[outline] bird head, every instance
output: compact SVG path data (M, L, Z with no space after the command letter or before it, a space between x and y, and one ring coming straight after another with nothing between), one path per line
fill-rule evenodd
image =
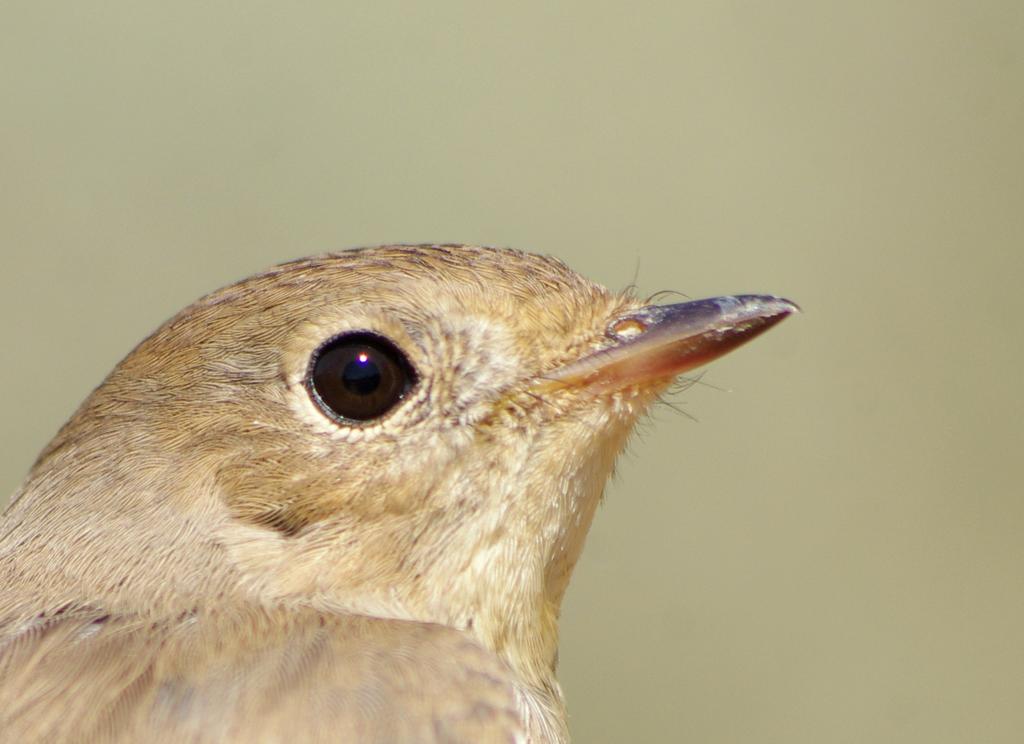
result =
M40 459L14 506L25 514L43 509L64 528L38 531L60 568L49 580L124 608L156 602L182 607L229 596L251 602L298 605L439 623L468 631L530 678L549 674L555 662L559 607L602 491L636 421L679 374L724 353L790 314L796 307L778 298L747 296L655 307L589 282L556 260L513 251L456 246L397 246L346 252L292 262L212 294L178 314L130 354L69 422Z

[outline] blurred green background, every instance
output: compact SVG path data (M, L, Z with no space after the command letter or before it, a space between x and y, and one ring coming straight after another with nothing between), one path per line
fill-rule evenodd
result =
M43 444L119 358L169 315L205 292L287 258L363 244L436 241L480 242L555 254L607 286L689 293L773 292L800 301L806 312L719 363L674 402L697 421L663 406L641 431L608 494L564 610L561 674L577 742L1024 742L1024 529L1021 289L1024 273L1024 4L1009 2L520 3L8 2L0 10L0 327L3 339L0 492L10 494Z

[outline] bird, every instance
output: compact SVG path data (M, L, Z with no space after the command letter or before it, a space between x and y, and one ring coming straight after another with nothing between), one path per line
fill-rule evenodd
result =
M772 295L735 295L658 306L590 282L557 259L511 249L453 245L391 245L330 253L283 264L208 295L170 319L122 360L45 447L0 519L0 740L23 743L221 742L404 744L564 744L568 739L565 702L556 676L560 606L615 461L636 425L679 375L726 353L797 311L795 303Z

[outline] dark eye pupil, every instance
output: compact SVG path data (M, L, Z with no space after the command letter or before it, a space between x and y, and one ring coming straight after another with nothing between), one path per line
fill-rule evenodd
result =
M359 421L366 421L382 416L399 402L416 381L416 375L404 354L388 340L370 333L358 332L337 337L320 348L314 357L308 382L313 400L332 418Z
M370 352L361 351L356 354L356 358L346 365L342 373L342 382L348 390L357 395L369 395L379 388L382 382L382 376L379 368L370 357Z

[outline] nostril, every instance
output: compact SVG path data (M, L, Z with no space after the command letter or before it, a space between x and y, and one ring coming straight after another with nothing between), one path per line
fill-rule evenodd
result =
M621 319L616 321L609 327L608 332L612 335L619 338L630 338L644 333L647 329L647 325L637 318L630 317Z

